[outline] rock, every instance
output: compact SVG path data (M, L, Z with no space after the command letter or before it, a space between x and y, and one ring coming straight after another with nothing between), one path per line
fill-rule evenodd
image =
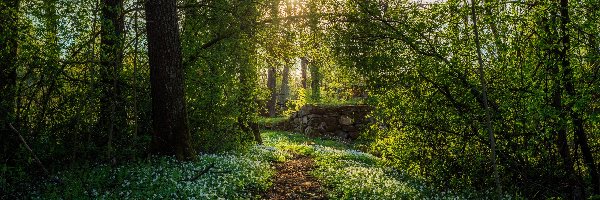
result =
M313 127L309 126L304 130L304 134L308 135L309 136L313 136L315 131L314 131Z
M360 132L349 132L348 135L347 139L349 139L354 140L358 138L360 134L358 133Z
M339 123L343 125L349 125L353 124L353 119L349 117L344 115L345 116L341 116L339 120Z
M326 130L327 124L325 122L321 122L318 127L317 130L319 130L319 132L326 132Z
M348 132L353 132L358 131L358 128L354 126L350 126L352 125L348 126L342 126L342 130Z
M336 133L336 137L343 139L347 139L348 134L346 132L342 131L337 131Z
M324 106L306 105L297 112L292 113L287 121L279 126L272 128L282 128L285 130L293 130L309 136L332 137L339 138L344 140L349 139L356 139L362 130L369 127L373 123L374 123L372 119L366 117L372 109L368 106L356 105L332 106Z

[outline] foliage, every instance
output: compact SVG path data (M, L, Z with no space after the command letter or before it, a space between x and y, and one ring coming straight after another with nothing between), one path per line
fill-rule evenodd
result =
M264 125L262 126L268 125L272 126L278 124L287 120L289 118L281 116L283 117L258 117L257 119L257 123L260 125Z
M483 191L493 187L490 143L485 130L484 105L475 64L476 52L471 15L477 15L483 51L484 75L488 82L488 101L492 114L492 130L496 139L497 157L503 187L508 190L517 189L530 198L568 197L580 193L596 193L598 185L595 181L598 152L588 148L597 149L598 130L593 119L598 111L596 94L598 79L590 76L597 67L597 50L588 45L597 46L593 36L581 33L580 29L598 30L598 24L587 20L597 17L598 11L588 9L595 1L561 1L569 4L548 1L511 4L483 1L449 1L425 4L400 1L346 1L344 8L344 18L356 23L336 23L330 40L339 62L352 67L366 77L372 104L376 109L373 116L377 122L367 136L372 140L371 150L387 160L398 169L404 169L413 176L421 177L440 188L472 188ZM565 26L566 12L570 13L571 21ZM584 186L585 191L576 191Z
M377 122L361 137L369 142L368 147L361 147L382 158L355 159L345 145L317 139L314 146L308 139L281 133L265 133L267 142L278 148L274 160L284 160L288 154L279 150L287 150L314 156L320 168L316 174L333 189L332 198L358 193L377 197L393 195L410 198L434 198L425 191L473 191L478 194L487 194L495 185L492 175L491 146L484 122L487 104L491 112L492 136L496 141L497 161L502 189L532 198L559 198L594 197L600 194L599 152L600 146L600 68L598 42L600 27L600 5L597 0L525 1L451 0L433 2L366 0L299 0L203 1L177 0L185 69L186 103L194 148L205 153L240 151L256 152L251 129L255 122L274 123L282 119L256 118L270 92L265 86L266 69L273 68L280 74L286 68L297 76L294 68L301 57L308 62L307 88L301 87L299 78L291 78L289 84L293 100L280 103L281 113L288 114L309 103L330 105L367 103L374 107L372 118ZM106 1L69 0L33 1L11 1L0 2L1 42L1 71L0 128L2 139L0 171L0 190L27 190L26 180L43 176L32 155L6 123L11 123L52 175L71 166L99 163L98 172L64 172L65 179L80 174L100 181L98 191L109 191L109 173L127 180L126 169L156 171L149 165L163 162L156 158L117 170L104 164L140 159L146 154L152 135L150 84L145 22L142 1L123 1L123 7L116 10L101 9ZM476 59L477 51L482 52L483 76L487 81L487 100L483 94ZM113 50L105 45L116 33L106 27L124 26ZM112 24L103 13L117 12L123 24ZM82 194L86 187L70 182L74 190L65 194ZM59 188L49 185L45 194L59 193ZM477 21L480 45L476 45L474 23ZM201 160L187 167L199 167L208 164ZM176 176L187 176L189 172L173 170ZM340 178L351 171L356 175L349 179ZM232 191L217 194L236 198ZM414 180L428 186L423 191ZM373 183L362 187L357 184L361 182ZM170 192L176 186L163 186ZM478 197L452 193L465 198ZM338 150L320 146L334 145ZM206 191L202 187L190 193Z
M29 194L32 199L76 199L83 198L122 199L159 198L197 199L247 199L256 198L257 192L265 190L271 185L270 178L274 172L270 165L270 161L281 160L282 155L272 148L265 146L257 146L244 153L231 152L219 154L208 154L200 155L197 161L191 162L180 162L171 157L154 157L141 161L129 163L119 166L111 166L103 164L96 166L85 166L85 168L60 172L57 176L64 183L47 182L37 190Z

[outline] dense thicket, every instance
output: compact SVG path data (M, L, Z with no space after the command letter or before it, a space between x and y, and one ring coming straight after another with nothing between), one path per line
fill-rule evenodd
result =
M577 197L598 193L598 123L598 45L595 40L599 30L597 1L522 1L514 2L492 1L450 1L437 4L409 4L398 2L351 1L346 4L347 14L344 19L355 23L342 23L337 26L336 53L348 64L367 76L376 111L374 115L378 121L370 135L374 140L372 148L398 167L419 175L444 188L470 187L480 190L494 187L490 142L486 131L485 104L489 104L492 129L496 142L498 166L501 184L507 188L520 190L523 195L532 198L545 198L558 195ZM480 40L483 66L488 84L486 101L479 78L476 40ZM474 28L473 16L477 16L478 34Z

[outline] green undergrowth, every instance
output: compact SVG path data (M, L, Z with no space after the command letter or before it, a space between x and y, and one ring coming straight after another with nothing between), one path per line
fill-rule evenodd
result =
M284 132L272 131L263 133L265 145L274 147L280 150L313 157L316 164L316 168L312 173L320 182L324 184L327 190L329 198L334 199L493 199L489 193L476 193L468 191L453 192L449 191L435 191L426 186L421 180L410 176L406 173L390 167L383 160L372 155L352 149L350 145L332 140L313 138L309 138L302 135ZM502 199L511 199L508 196Z
M61 182L42 182L27 195L27 199L256 199L272 185L272 176L276 173L272 166L274 162L284 162L297 154L312 156L317 166L311 173L323 184L330 199L476 199L486 198L485 194L442 192L430 190L419 179L409 176L404 172L388 167L384 161L372 155L355 150L349 144L327 139L309 138L299 134L277 131L267 131L262 133L264 145L257 145L244 151L199 155L197 160L192 162L180 162L171 157L153 157L145 160L127 163L116 166L102 165L62 171L56 175Z
M171 157L156 157L143 161L131 163L116 167L103 165L84 170L73 170L63 172L57 175L63 183L46 183L41 189L30 194L33 199L138 199L258 199L258 194L271 186L271 177L275 172L271 165L272 161L283 161L286 155L281 155L282 152L270 147L260 145L252 148L246 152L240 153L229 153L200 155L197 161L191 162L180 162Z

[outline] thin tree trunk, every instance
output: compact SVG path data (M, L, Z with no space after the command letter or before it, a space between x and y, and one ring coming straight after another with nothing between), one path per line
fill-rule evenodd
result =
M478 70L479 74L480 81L482 89L482 95L485 112L486 128L488 135L490 144L491 152L491 157L493 168L493 175L495 180L496 186L496 191L499 198L502 193L502 189L499 177L496 160L496 149L494 136L492 127L491 122L491 112L488 104L487 93L487 85L485 77L484 69L484 65L482 57L481 48L478 29L477 24L476 10L475 9L476 4L474 0L471 0L471 15L473 23L474 38L476 46L477 54L477 59L479 66Z
M270 92L270 98L267 102L267 106L268 112L270 117L275 117L276 115L276 111L275 107L277 99L276 86L276 77L275 75L276 71L274 67L270 67L268 71L267 76L267 86Z
M562 29L562 25L558 26L559 27L554 26L555 18L548 19L544 18L543 20L544 28L547 34L548 39L544 40L549 44L553 44L547 49L550 62L546 63L547 70L552 84L550 86L550 100L549 105L559 114L551 120L555 121L552 128L553 132L556 137L555 144L557 146L559 155L562 160L562 166L566 176L563 178L567 185L567 190L571 191L570 198L575 198L581 194L581 188L579 185L577 176L574 169L574 163L572 157L570 148L568 144L567 130L567 119L565 119L568 114L567 108L563 106L563 102L562 98L563 94L563 87L561 84L564 74L561 74L560 68L569 63L565 62L566 56L560 47L564 41L565 38L551 32L551 28ZM557 14L559 13L553 13L550 17L562 17ZM561 24L563 23L561 19Z
M289 95L289 72L290 70L289 63L286 63L283 69L282 76L282 80L280 88L280 92L279 97L280 97L278 103L281 110L286 110L286 105Z
M176 2L169 0L154 0L146 2L145 6L146 14L148 46L148 53L150 68L150 73L152 104L153 134L151 150L154 154L176 155L179 160L190 160L194 159L194 152L191 146L191 137L188 128L188 124L186 107L184 95L184 70L182 64L182 57L177 15Z
M47 34L44 42L47 48L46 56L47 56L44 70L40 75L40 81L47 84L44 89L42 89L41 107L36 120L37 126L35 129L39 131L46 128L47 114L48 107L51 103L51 98L56 86L59 56L60 52L58 33L58 23L59 17L57 14L57 10L56 6L58 2L55 0L44 1L44 27L46 28ZM41 88L45 87L42 84Z
M101 78L102 92L100 104L100 112L99 125L102 136L108 135L107 150L107 157L111 158L113 149L112 145L114 136L122 136L125 129L126 123L126 116L124 102L122 98L122 90L120 82L120 74L122 63L123 51L122 43L124 27L124 20L122 16L123 4L123 0L103 0L101 6L101 67L100 71Z
M308 59L306 57L302 57L301 60L301 80L302 88L305 89L307 88L307 71Z
M563 77L563 81L565 85L565 90L570 97L575 99L577 95L575 89L573 77L573 70L570 64L569 56L568 54L570 50L570 35L566 26L570 23L570 19L568 7L568 0L560 0L560 11L561 19L560 28L563 35L561 39L563 49L560 51L561 63L564 71ZM600 194L600 181L594 159L588 143L583 120L578 112L574 111L570 105L568 110L572 119L574 128L575 141L581 148L584 161L588 168L593 190L593 194Z
M138 28L138 13L137 10L134 14L134 34L135 32L134 40L133 65L133 107L134 127L133 134L134 142L137 142L138 131L139 127L139 122L137 102L138 101L137 92L137 72L138 50L139 52L138 43L138 39L139 35Z
M2 154L0 158L4 162L11 159L15 154L15 145L19 145L11 134L11 130L9 124L15 122L15 106L17 70L18 28L18 22L19 0L10 0L0 3L0 10L7 11L11 14L4 14L0 15L0 136L2 138Z

